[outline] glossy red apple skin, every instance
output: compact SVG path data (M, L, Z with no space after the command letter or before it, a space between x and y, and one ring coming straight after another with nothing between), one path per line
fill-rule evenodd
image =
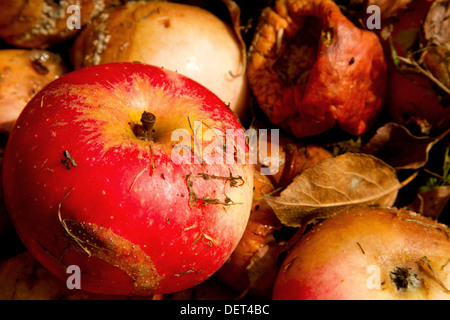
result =
M449 228L430 219L411 212L387 208L364 209L360 208L343 213L317 224L300 239L284 259L275 282L272 298L277 300L425 300L450 299L450 293L446 290L450 285L450 267L448 263L450 248ZM399 268L404 268L411 276L407 288L398 287L394 280Z
M243 130L238 120L219 98L197 83L179 74L141 63L113 63L86 68L67 74L52 83L36 95L24 109L11 133L4 157L4 184L6 204L18 233L27 248L44 266L61 279L67 279L66 267L70 265L78 265L81 271L81 289L97 293L142 295L180 291L202 282L214 273L227 259L239 241L245 229L251 208L253 184L253 166L248 164L175 164L172 149L180 142L171 140L173 130L184 129L189 133L195 121L203 121L209 128ZM131 127L139 123L144 109L156 115L152 143L136 138ZM220 178L205 179L188 175L206 174ZM207 203L200 198L217 199L219 203ZM234 185L227 177L241 177ZM233 203L225 206L225 194Z

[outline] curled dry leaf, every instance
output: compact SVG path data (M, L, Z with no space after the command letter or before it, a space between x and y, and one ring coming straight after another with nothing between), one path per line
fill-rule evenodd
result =
M385 16L382 12L380 17L382 17L380 34L386 53L395 54L399 56L406 57L419 49L417 45L420 34L422 29L422 25L426 15L431 5L431 2L419 0L417 1L413 1L404 8L397 10L397 11L394 17Z
M396 200L398 191L402 186L397 178L396 171L390 166L379 159L370 155L359 153L347 153L325 160L310 168L305 170L295 178L291 184L277 196L266 196L266 200L273 209L278 218L285 226L298 227L306 223L311 223L317 220L327 218L349 208L360 206L392 206Z
M423 55L424 63L437 80L444 86L450 90L450 61L449 57L450 53L450 0L439 0L434 2L428 12L423 25L424 43L425 41L426 49Z
M413 135L405 126L395 123L388 123L378 129L376 133L362 149L361 151L372 155L384 161L398 170L403 169L417 169L423 167L428 161L430 149L443 138L450 133L449 129L437 137L431 137L427 136L419 137Z
M408 207L412 210L422 215L429 217L433 219L438 220L445 207L450 199L450 186L437 186L433 188L419 193L418 193L415 199Z
M240 45L241 51L241 55L242 63L241 65L242 69L238 71L238 75L232 74L235 76L239 75L245 72L246 68L246 57L247 53L246 49L246 45L241 32L241 12L240 8L235 1L229 0L222 0L227 7L228 11L229 11L233 29L235 34L238 39Z

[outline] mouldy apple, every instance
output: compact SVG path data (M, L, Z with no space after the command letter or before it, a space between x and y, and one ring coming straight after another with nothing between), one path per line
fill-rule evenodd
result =
M449 262L450 252L450 239L448 235L450 230L448 226L409 211L379 208L370 209L364 208L357 208L328 219L315 226L303 236L289 252L281 266L274 286L273 299L331 300L353 300L408 299L419 300L450 299L450 266Z
M220 133L229 130L244 132L237 118L216 95L194 81L174 72L139 63L112 63L81 69L67 74L40 91L25 108L12 131L5 151L4 166L5 200L13 222L24 244L40 263L61 279L67 279L66 266L77 265L81 271L81 290L106 294L131 294L142 295L180 291L200 283L214 273L227 259L241 238L251 211L253 184L253 166L246 163L209 161L222 151L198 153L213 143L204 137L210 128ZM172 139L174 130L190 133L189 140ZM236 144L245 143L245 136L237 134ZM193 123L201 124L194 129Z

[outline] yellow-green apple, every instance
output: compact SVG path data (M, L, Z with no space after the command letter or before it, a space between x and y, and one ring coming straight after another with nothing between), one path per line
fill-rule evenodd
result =
M54 81L38 93L25 108L12 131L6 148L4 162L4 186L6 204L14 225L24 244L36 259L59 278L67 279L66 267L74 265L80 269L81 289L95 293L144 295L180 291L198 284L216 272L229 256L242 236L251 211L253 186L253 165L243 157L248 151L243 128L237 118L215 94L191 79L174 72L150 65L129 62L105 64L88 67L69 73Z
M272 297L277 300L281 299L290 300L296 299L313 300L347 300L450 299L450 242L448 226L412 212L388 208L379 208L375 209L355 209L325 220L304 234L284 259L276 279Z

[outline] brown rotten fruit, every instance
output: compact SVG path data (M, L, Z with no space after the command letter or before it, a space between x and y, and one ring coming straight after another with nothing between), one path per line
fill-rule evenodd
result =
M374 124L382 109L387 91L387 68L381 44L375 33L358 28L342 14L338 6L332 0L316 0L312 1L294 0L278 0L272 8L266 8L262 14L249 52L248 69L249 84L261 107L273 123L282 127L298 137L316 135L328 130L337 125L343 130L351 134L358 135L363 133Z

